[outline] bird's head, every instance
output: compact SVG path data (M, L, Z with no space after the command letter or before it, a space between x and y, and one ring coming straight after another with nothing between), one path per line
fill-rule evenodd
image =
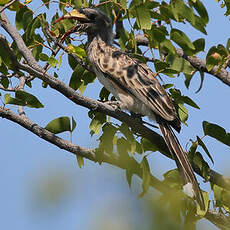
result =
M77 21L76 30L80 32L85 32L88 34L89 40L99 35L103 40L107 40L111 39L113 35L112 30L112 24L111 20L105 13L100 10L96 8L81 8L79 9L74 9L74 10L59 18L56 22L56 23L64 19L73 19Z

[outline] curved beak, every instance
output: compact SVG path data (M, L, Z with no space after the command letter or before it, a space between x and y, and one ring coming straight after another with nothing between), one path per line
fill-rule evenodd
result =
M84 14L80 13L79 12L78 10L74 9L74 10L70 12L65 15L64 15L56 20L54 24L55 24L61 21L61 20L68 19L74 19L80 22L89 22L89 20Z

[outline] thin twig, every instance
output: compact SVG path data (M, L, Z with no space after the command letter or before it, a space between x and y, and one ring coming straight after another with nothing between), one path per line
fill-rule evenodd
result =
M0 86L0 90L2 90L8 92L15 92L17 90L17 86L15 87L11 87L5 88L2 86Z
M15 2L19 0L13 0L11 1L5 5L0 9L0 14L7 8Z

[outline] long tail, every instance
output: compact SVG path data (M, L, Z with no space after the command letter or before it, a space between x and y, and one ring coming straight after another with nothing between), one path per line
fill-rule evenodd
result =
M159 122L158 120L159 127L163 135L165 141L169 149L172 156L175 160L183 181L185 185L184 186L184 190L188 190L190 186L190 188L193 189L189 192L191 197L195 196L196 199L202 210L205 210L205 208L203 196L200 190L197 180L195 176L191 165L187 157L178 140L168 122L160 120Z

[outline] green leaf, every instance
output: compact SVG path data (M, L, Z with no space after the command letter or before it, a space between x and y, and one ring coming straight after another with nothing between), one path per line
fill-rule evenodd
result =
M14 68L11 60L9 56L8 52L4 47L3 45L0 45L0 53L1 61L1 65L2 67L4 62L5 66L3 67L3 69L4 67L3 72L5 68L4 68L5 67L9 67L7 68L12 69Z
M46 129L51 132L55 134L61 133L66 131L70 131L71 133L71 128L70 121L69 117L65 117L67 116L63 117L60 117L53 120L46 125L45 129Z
M178 103L178 114L180 119L183 123L187 125L186 122L188 118L188 111L186 107L185 108L184 104L180 103Z
M168 56L167 54L166 61L169 65L170 63L170 67L169 68L178 72L183 72L185 74L192 75L194 73L195 69L196 68L192 67L190 63L184 59L171 54L169 54Z
M192 9L185 4L184 3L183 1L177 0L179 1L175 1L173 11L175 17L175 19L177 14L180 15L180 18L185 18L188 22L192 23L194 22L194 18L195 16ZM177 16L177 21L179 21L179 19Z
M26 30L33 19L33 15L31 10L26 6L23 7L20 7L20 10L16 12L16 15L15 22L17 30L24 29L25 32Z
M221 55L222 59L228 56L228 51L222 44L218 44L220 45L217 45L217 49L219 54Z
M139 143L135 141L135 139L134 139L130 141L129 140L130 145L129 152L130 154L134 154L135 153L137 148L137 143Z
M160 13L168 19L170 18L177 21L177 19L176 19L171 5L166 4L168 3L162 2L161 6L160 7Z
M122 123L120 127L119 126L119 130L123 133L121 134L124 134L127 139L133 141L134 139L133 133L130 129L126 123Z
M76 9L83 7L82 6L82 1L80 0L74 0L73 3Z
M229 38L226 45L227 50L230 51L230 38Z
M192 99L187 96L181 96L181 100L185 103L195 108L200 109L200 108Z
M176 55L174 54L176 54L176 50L174 46L172 44L170 40L166 39L165 39L161 42L160 43L160 49L166 52L167 53Z
M189 157L191 160L191 156L192 157L192 161L198 166L201 171L202 175L205 179L206 180L208 180L210 176L210 168L208 164L203 158L201 153L197 151L196 151L194 155L192 156L188 155L190 156Z
M214 164L214 163L213 159L206 146L203 142L199 137L198 135L197 138L198 143L203 149L206 153L209 158L213 164Z
M73 116L72 117L72 123L71 132L73 132L75 130L76 126L76 122Z
M191 159L193 158L196 152L198 146L198 142L197 141L193 141L192 139L189 140L193 143L192 144L189 150L188 156L192 158Z
M198 109L199 108L193 100L186 96L181 95L181 92L177 89L172 88L169 90L176 106L180 120L186 125L187 125L186 122L188 118L188 111L184 104L187 104L193 107Z
M68 55L68 61L70 66L72 70L75 70L76 67L79 66L76 60L75 61L75 57L74 59L71 55Z
M201 209L198 203L197 204L197 215L201 217L205 216L206 212L207 213L209 206L209 193L204 191L201 191L204 199L205 210L201 210Z
M76 155L76 156L79 168L82 168L84 165L84 158L80 156L77 154Z
M107 122L107 123L104 124L102 128L102 135L100 137L100 148L104 150L107 153L112 154L113 152L113 148L115 136L116 131L117 133L117 128L112 125L112 124Z
M124 136L125 136L127 140L126 141L127 151L132 154L134 154L136 150L136 141L133 135L133 133L128 126L124 123L122 123L122 124L119 128L119 129Z
M212 123L206 122L208 121L203 121L202 126L203 124L203 128L204 134L214 138L219 141L226 145L230 146L230 133L227 133L225 129L218 125Z
M50 58L49 56L48 62L52 67L56 68L57 62L57 60L53 57L55 56L51 56Z
M26 8L22 7L24 8L22 8L17 12L16 13L15 21L16 29L19 30L23 28L23 22L22 18L23 14L26 10Z
M126 10L127 8L127 0L120 0L120 5L121 3L122 8Z
M192 26L204 34L207 35L207 33L205 29L206 24L202 21L204 20L201 20L201 18L195 15L195 16L194 20L195 19L194 23L191 23Z
M75 90L77 90L78 89L82 94L86 88L86 86L90 83L91 83L95 80L96 76L92 73L86 70L81 66L79 65L77 65L71 77L69 84L69 86Z
M37 16L31 21L30 22L27 26L26 29L26 40L32 40L32 37L33 39L35 33L35 29L40 27L41 26L41 22L40 19L42 16L41 14Z
M0 3L0 5L4 5L10 2L10 0L1 0Z
M108 96L109 98L110 92L104 87L103 87L100 92L99 96L101 101L108 101Z
M15 94L15 98L13 98L9 95L11 94L5 94L5 104L11 104L25 106L32 108L42 108L44 107L38 99L34 96L33 95L21 90L17 90Z
M213 187L214 197L217 202L222 200L222 196L223 188L219 187L219 186L214 184Z
M16 98L20 100L25 102L25 105L31 108L42 108L44 107L42 103L33 95L24 91L20 90L17 90L15 94Z
M125 159L128 155L128 150L130 147L130 145L128 141L123 137L122 137L118 139L117 142L117 150L119 154L119 156L124 158Z
M77 69L76 72L75 70L70 80L70 87L71 87L76 90L77 89L79 90L82 95L88 84L93 82L95 80L96 76L92 73L88 71L83 69L83 71L81 75L80 76L81 70L78 73Z
M92 135L95 134L99 134L100 131L102 126L106 121L106 115L105 115L101 113L97 112L91 122L89 126Z
M143 5L143 1L141 0L132 0L129 7L129 10L132 10L134 8L135 10L136 7L141 5L142 3Z
M10 94L5 94L4 97L4 104L11 104L25 106L25 102L22 101L18 99L14 98L11 97Z
M216 201L219 203L222 201L222 197L223 191L224 189L220 187L219 186L214 184L213 187L214 196Z
M173 87L175 85L173 84L163 84L162 87L163 85L164 89L168 89Z
M203 71L199 71L201 80L200 85L198 89L195 93L198 93L201 89L203 85L204 79L204 72Z
M73 72L71 77L70 79L69 86L75 90L76 90L80 87L83 82L81 78L81 75L82 77L84 71L83 67L79 66L78 67L76 70L76 71Z
M0 84L2 84L2 85L5 89L8 88L9 84L9 79L6 77L2 77L1 82L0 80Z
M146 156L145 156L140 164L140 168L142 169L142 190L143 190L139 195L140 198L144 196L147 192L150 186L151 175L150 170L150 169Z
M90 83L94 82L94 81L96 78L95 74L93 74L93 73L86 70L85 70L82 77L83 81L84 81L84 85L86 86Z
M156 25L153 25L151 31L151 38L154 39L159 42L162 42L168 34L168 31L167 31L165 26L161 26L157 27Z
M193 76L193 74L184 74L185 78L185 82L184 82L186 87L187 87L188 90L190 83Z
M41 45L37 45L33 47L32 53L36 61L39 61L39 56L42 51L43 47Z
M55 71L54 73L54 77L57 78L58 78L58 75Z
M218 60L214 57L212 56L210 56L206 58L206 67L208 71L211 71L214 66L219 64L219 61L221 60ZM218 59L218 56L217 57Z
M166 184L168 185L172 188L176 188L181 187L181 177L180 177L178 169L174 169L170 170L163 174L164 178L164 182L168 183Z
M28 25L32 22L33 18L33 14L31 10L27 7L26 8L25 6L26 10L23 14L21 19L23 22L23 27L24 31L26 31L28 27Z
M75 46L71 44L69 44L68 46L68 50L71 54L72 53L81 58L86 57L86 53L84 49L78 46Z
M206 56L206 67L209 72L215 65L218 65L222 63L223 62L223 58L227 56L228 54L228 52L224 46L220 45L216 46L218 47L215 46L211 47L208 52Z
M62 61L62 55L61 55L58 60L58 67L57 68L59 69L61 65Z
M200 52L204 51L205 45L205 39L203 38L202 38L195 40L193 43L193 44L195 48L194 54L196 54Z
M166 62L155 59L154 61L154 65L156 72L161 72L168 68L170 65L167 63Z
M48 61L49 58L48 55L47 55L44 53L40 53L39 55L39 59L42 61Z
M148 9L143 5L141 5L135 8L136 9L137 19L137 23L141 30L142 29L147 29L147 30L151 29L151 16L149 10L150 9Z
M144 151L147 152L145 151L149 151L153 152L158 151L158 148L157 147L153 145L153 143L148 140L149 139L143 138L141 140L141 144Z
M200 20L202 20L206 25L209 21L209 18L208 13L205 7L201 1L200 0L196 0L195 2L191 0L189 0L189 4L194 7L200 16Z
M188 55L192 55L195 50L195 48L193 44L187 36L186 34L181 31L177 29L175 29L173 28L170 33L170 39L171 39L181 47Z
M120 46L122 50L125 50L127 41L128 41L130 37L128 32L126 31L127 30L121 29L120 33L120 37L119 40Z

